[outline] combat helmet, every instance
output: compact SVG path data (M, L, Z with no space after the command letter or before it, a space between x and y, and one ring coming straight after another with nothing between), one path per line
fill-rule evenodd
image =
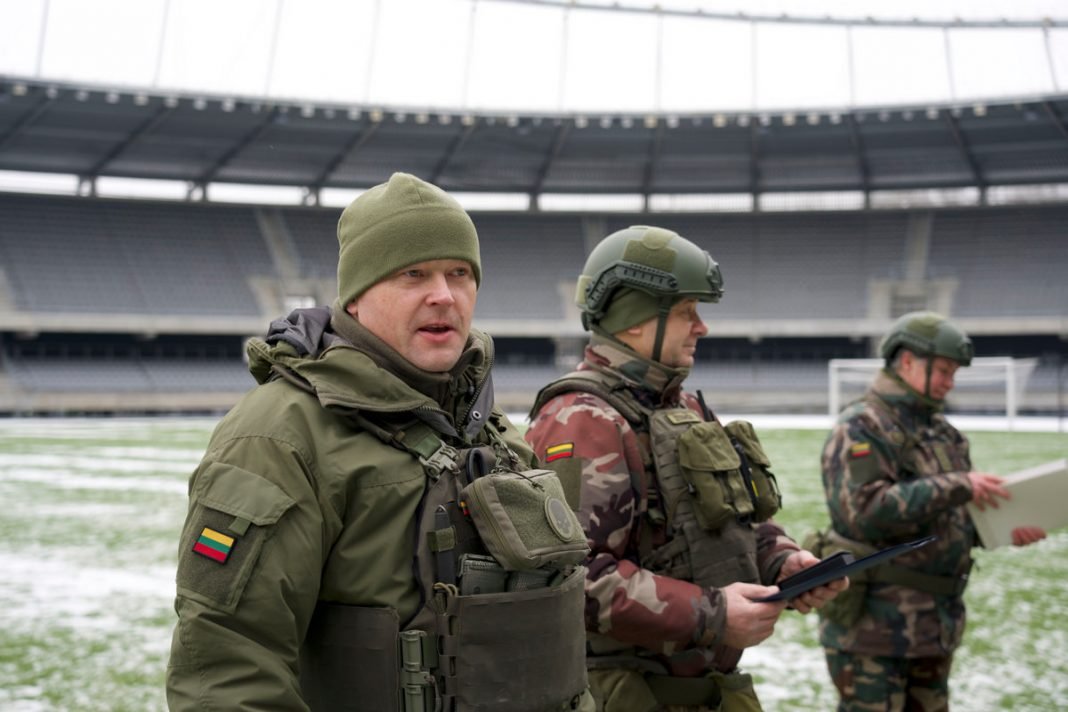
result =
M957 362L962 366L970 366L974 353L974 345L965 332L941 315L931 311L918 311L905 314L896 320L882 341L880 347L880 354L886 363L890 363L900 348L906 348L921 357L941 356Z
M580 308L583 327L587 330L594 330L606 313L620 289L628 288L646 293L659 300L658 311L658 331L652 360L658 360L667 316L672 306L682 298L694 298L704 302L718 302L723 294L723 280L718 263L704 250L675 232L662 228L638 225L615 232L604 238L590 253L576 286L576 303Z

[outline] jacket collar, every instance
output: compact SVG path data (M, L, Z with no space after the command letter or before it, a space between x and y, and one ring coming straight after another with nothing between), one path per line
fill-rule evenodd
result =
M653 407L678 403L683 381L689 374L689 369L674 369L643 357L628 346L611 336L594 332L586 348L582 367L598 370L619 377L640 400Z
M333 313L328 306L296 311L284 319L276 320L265 339L251 339L247 348L250 371L259 384L279 377L315 396L325 409L385 415L411 413L445 435L471 440L484 425L493 405L493 389L490 374L493 353L492 340L486 335L472 328L467 347L454 368L446 374L433 374L417 368L335 306Z

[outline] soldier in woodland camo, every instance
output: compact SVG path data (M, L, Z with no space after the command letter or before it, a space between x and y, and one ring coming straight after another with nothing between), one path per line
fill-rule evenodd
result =
M999 476L973 471L967 441L940 412L958 367L971 364L973 344L959 328L932 312L913 312L898 319L884 339L880 351L886 363L866 394L843 410L822 454L822 473L832 525L813 549L824 554L843 549L864 555L876 549L930 535L938 540L864 573L845 594L820 611L820 634L831 676L840 694L839 711L948 710L948 680L953 652L961 641L966 616L962 596L972 564L970 549L980 543L964 504L997 506L997 498L1009 496ZM1012 533L1016 545L1032 543L1046 536L1040 528L1022 527Z
M682 386L692 364L697 340L709 331L697 313L698 301L718 302L723 290L718 264L703 250L671 231L639 225L607 236L591 253L578 283L577 300L591 338L579 370L543 388L532 411L532 425L526 436L543 463L558 473L586 531L591 550L586 587L587 659L591 688L606 712L718 709L736 711L761 709L749 677L737 668L743 650L768 637L786 602L757 603L751 600L775 592L774 583L818 561L800 547L770 518L781 501L766 457L749 423L723 424ZM843 580L803 595L790 603L803 613L822 605L848 584Z

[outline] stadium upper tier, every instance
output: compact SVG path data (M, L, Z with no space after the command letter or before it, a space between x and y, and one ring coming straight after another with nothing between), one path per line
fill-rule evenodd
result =
M667 114L585 112L513 114L442 110L392 110L376 106L247 99L216 95L143 92L88 85L0 78L0 170L74 175L82 181L82 193L91 193L99 177L183 180L193 194L219 184L250 184L300 187L313 202L324 189L359 189L384 181L396 170L410 171L451 191L506 193L528 196L533 206L541 196L561 194L617 194L652 199L681 195L761 195L821 191L858 191L866 197L888 190L969 187L984 191L997 186L1068 183L1068 96L1056 95L997 103L954 102L880 108Z
M722 266L727 292L719 304L706 306L717 336L872 336L882 332L892 315L911 308L933 308L957 317L976 334L1068 334L1068 284L1063 277L1068 258L1064 240L1068 206L771 214L661 214L655 223L678 231L708 249ZM294 303L329 303L335 298L336 224L340 209L265 207L0 194L0 331L63 332L257 334ZM650 215L589 214L473 213L480 235L485 275L476 312L476 324L499 336L555 336L581 333L573 303L575 278L592 243L605 234L628 225L650 222Z

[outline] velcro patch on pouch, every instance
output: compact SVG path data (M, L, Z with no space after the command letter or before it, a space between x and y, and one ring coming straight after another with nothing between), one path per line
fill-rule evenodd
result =
M867 456L871 454L871 445L867 442L859 442L854 444L850 448L850 456L853 458L858 458Z
M564 458L571 458L573 455L573 450L574 446L573 441L552 446L546 449L545 463Z
M204 527L193 547L194 552L220 563L226 563L235 542L234 538L221 533L209 527Z

